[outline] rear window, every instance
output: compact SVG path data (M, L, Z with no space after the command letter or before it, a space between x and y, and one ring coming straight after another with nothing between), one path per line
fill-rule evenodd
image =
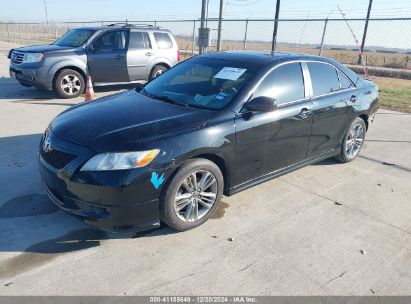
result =
M340 85L336 69L332 65L316 62L308 62L307 65L310 73L312 84L313 92L314 96L318 96L334 92L340 90Z
M155 32L153 34L156 41L157 45L159 49L168 49L173 47L173 45L172 41L170 37L167 33Z

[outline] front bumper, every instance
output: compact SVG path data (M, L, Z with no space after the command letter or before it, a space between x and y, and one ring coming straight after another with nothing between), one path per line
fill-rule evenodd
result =
M53 167L39 154L39 168L44 186L50 198L58 207L82 220L86 223L106 231L117 232L141 231L155 228L160 226L159 213L159 198L162 188L155 189L150 180L152 170L148 168L142 168L131 170L99 172L84 172L78 171L93 152L84 147L68 143L53 135L52 140L53 149L65 151L78 156L61 170Z
M10 77L14 78L23 84L33 86L41 89L52 90L52 76L48 75L48 69L44 65L34 64L16 64L10 61L9 71Z

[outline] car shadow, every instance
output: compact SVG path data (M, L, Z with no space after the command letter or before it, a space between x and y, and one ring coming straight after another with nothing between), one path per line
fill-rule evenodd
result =
M49 199L42 185L37 163L37 150L41 134L30 134L26 135L14 136L0 138L0 150L2 154L0 161L0 168L2 172L0 176L0 252L14 252L48 254L59 254L87 249L100 246L102 241L112 239L129 239L135 237L150 237L174 233L169 228L163 228L137 233L112 233L92 228L82 222L77 218L62 211Z
M342 164L342 163L332 158L329 158L312 164L313 166L317 166L332 165L337 165Z
M17 80L9 77L0 77L0 100L5 99L12 102L47 105L60 105L71 106L84 100L84 93L82 96L72 99L64 99L60 97L52 91L38 89L34 87L25 87L19 84ZM94 90L96 94L103 93L115 93L119 91L134 89L140 89L144 86L140 84L124 84L126 85L95 86ZM50 104L49 100L56 100Z

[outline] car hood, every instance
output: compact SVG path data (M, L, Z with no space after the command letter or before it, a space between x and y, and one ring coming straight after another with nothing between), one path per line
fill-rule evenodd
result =
M56 117L50 126L53 133L64 140L90 148L99 153L105 152L124 151L142 148L148 143L167 136L171 136L191 131L204 125L213 115L213 111L204 110L184 107L149 98L138 93L134 89L126 92L113 95L70 108Z
M38 52L45 53L57 51L61 51L70 50L70 49L75 50L76 48L69 47L65 47L54 45L38 45L34 46L30 46L13 49L15 50L25 52Z

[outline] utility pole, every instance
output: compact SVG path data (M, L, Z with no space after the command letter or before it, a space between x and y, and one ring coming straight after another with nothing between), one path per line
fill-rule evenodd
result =
M200 27L201 29L205 28L205 18L206 10L207 0L202 0L201 18ZM199 53L202 54L204 53L204 47L200 45L199 46Z
M369 0L369 4L367 14L364 30L363 37L362 36L362 41L360 49L360 53L358 61L358 64L361 64L362 60L362 58L364 50L365 43L367 32L370 15L373 0Z
M218 29L217 49L217 51L221 51L221 36L222 26L223 8L223 4L224 0L220 0L219 14Z
M48 19L48 15L46 1L47 0L43 0L45 13L46 17L46 21L47 25L49 24Z
M277 0L276 7L275 18L273 34L272 41L272 51L274 54L276 47L277 38L278 22L280 7L280 0Z
M328 18L327 17L324 23L323 31L321 41L319 53L319 56L322 56L323 49L325 36L328 22Z

